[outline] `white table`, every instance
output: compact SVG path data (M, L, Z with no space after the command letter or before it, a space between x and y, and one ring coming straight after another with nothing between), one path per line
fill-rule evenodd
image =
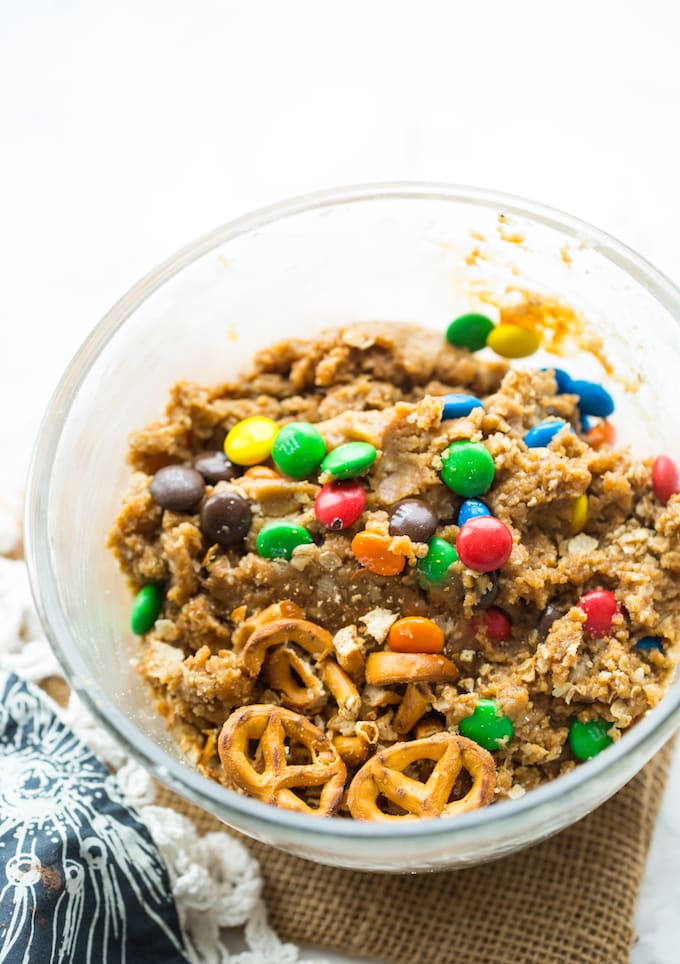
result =
M0 235L0 449L3 454L3 485L19 490L39 417L60 372L81 340L113 301L152 265L193 237L231 217L278 198L334 184L402 178L457 181L490 186L533 197L591 220L634 246L671 276L680 277L677 225L680 218L678 119L680 76L676 65L680 7L660 0L643 3L577 0L558 6L534 0L511 4L496 0L482 4L346 0L341 4L316 0L182 3L177 0L113 4L35 0L30 4L5 4L0 15L1 230ZM680 765L676 764L659 823L636 920L643 938L631 957L635 964L670 964L678 959L680 884Z

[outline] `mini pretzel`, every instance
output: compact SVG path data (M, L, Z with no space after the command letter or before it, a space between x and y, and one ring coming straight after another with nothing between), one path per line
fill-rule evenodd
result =
M433 699L432 693L427 690L423 684L416 684L410 683L407 687L403 698L393 719L393 726L396 732L402 735L407 734L414 727L427 711Z
M321 627L304 619L290 618L288 619L278 619L259 626L248 639L241 654L241 665L248 676L255 677L259 672L268 649L274 646L289 643L295 643L315 657L317 662L329 655L333 650L333 642L331 634Z
M496 769L492 756L475 742L451 733L443 733L429 738L396 744L372 757L357 773L351 783L347 795L347 802L351 815L356 819L380 821L400 821L431 817L447 817L486 806L493 800L496 781ZM404 771L409 765L424 760L435 761L435 766L426 782L406 776ZM448 803L449 797L462 770L466 770L472 780L472 787L461 799ZM378 805L378 799L381 795L406 813L399 815L384 812Z
M340 734L334 737L333 741L344 761L350 767L356 767L362 764L367 758L371 749L379 741L379 727L374 721L358 721L354 727L354 735L344 735Z
M442 683L455 681L459 674L457 667L449 660L441 655L421 653L399 653L387 651L379 651L369 655L366 664L366 680L368 684L383 686L401 683L432 682Z
M282 619L300 619L304 617L302 610L291 600L283 600L273 604L240 623L232 635L232 641L235 652L240 652L253 632L266 623ZM234 613L239 612L235 609Z
M346 673L331 659L322 664L320 671L323 682L337 703L340 715L346 719L357 720L361 707L361 698L355 685Z
M316 713L324 704L327 698L323 685L309 663L294 650L287 646L281 646L268 654L264 664L264 677L269 687L280 694L282 705L294 710L308 713ZM302 681L302 685L297 681L296 676Z
M342 798L347 769L336 748L324 733L303 716L271 704L254 704L235 710L223 725L218 742L218 752L228 782L256 798L283 808L320 816L329 816L336 810ZM312 759L311 763L295 765L287 762L286 738L292 743L302 744ZM292 788L321 788L318 807L310 806L294 793ZM260 741L255 759L249 753L250 740Z

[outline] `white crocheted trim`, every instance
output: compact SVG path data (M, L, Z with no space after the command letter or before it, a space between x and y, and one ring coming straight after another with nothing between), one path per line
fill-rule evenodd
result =
M282 943L269 925L262 896L262 878L259 865L242 843L223 831L199 836L192 821L168 808L154 806L155 786L149 774L126 754L109 734L100 729L77 696L72 693L64 710L46 696L52 707L89 747L114 770L127 803L136 809L149 830L166 863L174 897L189 956L194 964L297 964L300 960L297 946ZM63 676L57 660L43 635L33 606L25 564L21 561L0 556L0 667L34 683L53 675ZM19 529L13 512L0 512L0 553L11 553L19 538ZM231 954L228 943L234 944L233 933L227 942L226 928L243 928L243 942L248 950Z

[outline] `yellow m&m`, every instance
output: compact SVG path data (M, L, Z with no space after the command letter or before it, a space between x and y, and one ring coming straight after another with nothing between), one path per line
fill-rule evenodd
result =
M536 352L540 346L540 336L533 330L509 323L501 323L492 330L488 336L486 345L504 358L520 358L528 356Z
M589 505L588 494L584 493L575 499L572 505L570 524L571 534L576 535L582 531L588 519Z
M239 421L227 434L224 444L224 453L233 464L251 466L267 460L271 454L274 441L279 430L278 425L272 419L262 416L254 416Z

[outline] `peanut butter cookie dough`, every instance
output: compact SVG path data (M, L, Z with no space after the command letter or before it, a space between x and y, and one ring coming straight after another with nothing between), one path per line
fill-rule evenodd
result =
M308 340L288 339L257 354L250 372L237 381L211 387L181 382L173 387L165 419L134 433L130 440L131 483L108 542L136 593L131 625L142 638L139 667L181 747L204 774L249 795L307 812L384 819L445 815L495 800L515 797L570 770L609 745L660 701L674 664L680 628L680 501L676 468L668 457L642 462L613 444L610 397L599 385L571 380L563 371L519 370L475 355L488 337L512 355L511 333L458 320L446 339L418 326L379 323L349 325ZM446 797L434 790L445 770ZM357 787L371 787L370 807L364 800Z

